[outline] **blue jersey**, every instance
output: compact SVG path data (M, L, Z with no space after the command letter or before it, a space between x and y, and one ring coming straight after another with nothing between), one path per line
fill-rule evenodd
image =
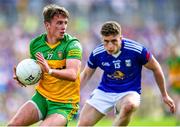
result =
M103 45L104 44L99 45L96 49L94 49L89 58L88 62L88 66L93 69L97 68L97 67L101 68L104 72L100 83L98 87L98 89L100 89L106 92L118 93L130 91L136 91L141 94L141 76L142 66L148 62L152 55L145 47L138 43L134 41L127 39L123 38L119 56L115 56L108 54Z

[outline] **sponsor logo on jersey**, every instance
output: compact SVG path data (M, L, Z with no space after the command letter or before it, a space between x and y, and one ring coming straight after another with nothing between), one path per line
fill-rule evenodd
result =
M109 66L111 65L107 62L102 62L102 66Z
M120 71L116 71L115 73L114 71L113 77L117 79L123 79L124 75L125 74Z
M119 80L119 79L123 80L125 76L126 75L122 72L120 71L116 71L111 75L107 75L109 78Z

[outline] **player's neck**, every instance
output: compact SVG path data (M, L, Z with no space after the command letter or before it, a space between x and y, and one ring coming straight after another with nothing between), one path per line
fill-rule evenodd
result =
M116 58L121 54L121 51L119 49L118 52L114 54L111 55Z
M54 37L48 34L47 35L46 40L48 44L55 44L59 42L59 38Z
M121 53L121 44L120 44L116 52L113 54L111 55L117 58Z

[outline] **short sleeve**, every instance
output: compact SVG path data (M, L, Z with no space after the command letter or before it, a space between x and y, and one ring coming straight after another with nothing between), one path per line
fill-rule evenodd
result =
M67 54L66 59L77 59L81 60L82 58L82 48L81 44L77 41L71 41L70 44L69 43L66 49Z
M143 47L143 49L139 57L140 63L143 65L147 63L151 58L152 57L152 53L151 52L146 49L148 48Z
M89 67L94 69L97 68L97 61L94 55L93 54L92 52L91 55L90 55L87 63Z

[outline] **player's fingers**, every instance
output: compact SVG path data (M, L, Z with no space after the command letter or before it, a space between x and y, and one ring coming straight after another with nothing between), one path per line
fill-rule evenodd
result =
M36 58L42 61L43 59L43 57L39 55L36 55Z
M24 85L24 84L20 82L18 78L16 78L17 83L18 81L18 85L20 85L22 87L26 87L26 85Z
M26 85L22 84L19 80L17 76L14 74L13 77L14 80L16 80L17 84L21 86L22 87L26 87Z
M44 59L44 57L42 53L38 52L36 53L36 57Z
M16 76L16 65L13 69L13 77L15 80Z
M26 87L26 85L22 84L17 77L18 76L14 77L13 77L18 85L22 87Z
M42 57L40 56L42 55L38 52L37 54L36 52L36 56Z
M175 103L174 105L173 101L170 100L166 102L170 108L170 112L173 113L175 112Z
M16 72L16 66L14 66L13 71L15 74Z
M47 72L46 65L46 63L41 61L37 60L38 63L43 71L43 72Z
M36 58L40 60L43 58L38 54L36 54Z
M171 112L174 113L175 113L175 109L173 108L171 108Z
M176 110L175 105L173 102L170 109L172 113L175 113L175 108Z
M43 65L39 62L37 60L37 62L41 68L42 72L42 76L43 75L44 69Z
M175 108L174 107L170 107L170 112L173 113L175 112Z
M13 70L13 80L14 78L17 82L21 82L17 79L19 78L16 76L16 67L14 67Z
M27 86L19 82L17 83L22 87L27 87Z
M45 63L45 59L41 57L37 56L36 59L37 57L37 62L40 61L38 62Z
M41 55L42 57L42 53L41 52L37 52L36 55Z
M165 102L167 103L169 107L172 107L172 103L169 101Z
M13 79L17 80L17 76L15 75L13 75Z
M38 59L37 58L37 62L42 65L44 66L46 64L44 62Z

